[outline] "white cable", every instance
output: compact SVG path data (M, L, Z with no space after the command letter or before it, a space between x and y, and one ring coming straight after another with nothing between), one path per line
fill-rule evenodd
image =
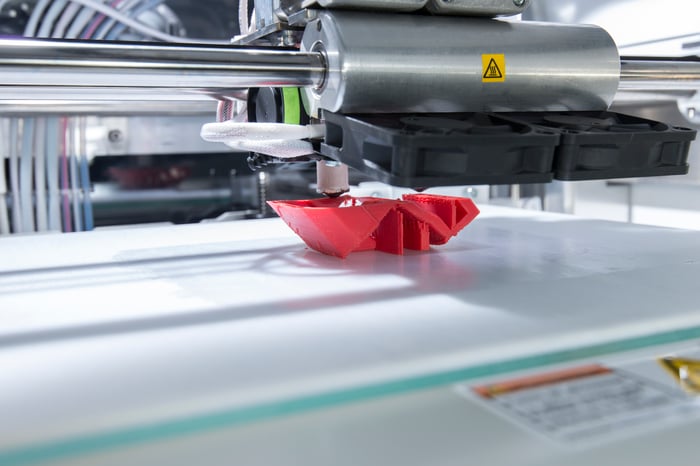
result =
M24 31L24 36L31 37L35 35L38 24L42 17L45 9L50 4L51 0L39 0L32 12L29 19Z
M0 121L0 195L3 195L7 193L7 184L5 174L5 165L4 161L7 156L8 149L7 144L9 140L9 120L6 118L1 118Z
M34 213L34 205L32 196L33 176L33 153L34 131L34 118L24 118L22 133L22 138L20 168L20 187L21 207L23 210L22 218L23 232L32 232L35 230Z
M85 6L114 19L127 26L133 30L143 35L166 42L195 43L227 44L230 42L224 41L209 41L193 39L171 35L150 27L125 15L113 8L98 1L92 0L69 0Z
M70 191L72 200L73 220L76 232L83 231L82 220L80 188L77 161L76 127L75 123L75 119L71 118L68 124L68 146L66 150L68 158L69 166Z
M151 16L157 22L164 20L167 24L167 19L164 19L158 8L163 5L164 0L147 0L137 2L133 9L128 11L128 16L144 23L148 23ZM123 24L117 24L105 37L109 40L120 40L121 36L126 33L128 37L129 28Z
M89 163L87 151L87 118L83 116L79 118L79 142L78 146L80 179L80 184L82 193L84 221L84 231L90 231L94 229L94 215L91 197L91 188L89 168Z
M249 28L248 21L248 0L239 0L238 17L240 35L244 35L247 34Z
M62 38L65 36L66 30L69 25L73 23L79 13L79 10L84 9L78 4L70 3L65 9L59 18L57 23L53 30L51 37L54 38Z
M108 33L110 32L117 22L114 18L109 18L98 28L93 36L94 39L105 39ZM119 11L125 12L129 12L134 6L138 4L141 0L125 0L118 5L115 9Z
M23 231L22 224L22 213L19 189L19 166L18 145L19 123L18 118L12 118L10 125L9 139L10 143L9 147L10 167L10 183L12 203L12 229L14 233L20 233Z
M59 16L63 10L68 1L64 0L55 0L51 5L41 21L41 25L36 35L37 37L46 38L51 37L51 33L54 24Z
M0 144L3 144L0 147L0 235L7 235L10 233L10 229L7 204L6 199L7 189L5 167L5 161L7 146L6 142L9 140L9 135L8 120L4 118L0 121ZM0 4L0 9L2 8L2 4Z
M88 8L82 8L80 12L76 15L74 19L71 23L63 37L71 39L78 39L80 35L83 31L89 25L91 21L96 15L94 11ZM90 39L90 37L86 37L86 39Z
M46 153L45 149L46 127L46 122L45 118L37 118L35 125L34 143L35 165L34 177L36 204L36 221L37 231L42 232L47 231L48 227L47 195L46 192Z
M248 29L248 33L252 33L255 32L256 28L256 24L257 20L256 15L256 11L254 8L252 11L250 24Z
M51 231L61 231L60 204L59 173L59 125L57 117L49 117L46 126L45 150L46 158L46 173L48 189L48 198L49 202L48 211L48 226Z
M62 37L72 39L80 39L79 35L82 33L85 28L87 28L91 21L96 16L95 12L88 8L82 8L73 19L73 21L69 24L65 33Z

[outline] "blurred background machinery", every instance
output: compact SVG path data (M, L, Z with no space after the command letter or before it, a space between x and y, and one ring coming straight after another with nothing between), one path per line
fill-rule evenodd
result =
M280 191L276 196L310 195L304 167L287 169L279 176L252 172L244 155L232 152L223 145L205 142L198 136L199 128L216 114L217 101L204 96L163 95L161 99L141 99L139 95L117 95L105 99L103 93L94 101L83 97L90 89L79 89L80 99L74 100L69 92L37 101L36 90L6 92L0 106L2 135L0 177L0 234L23 233L34 231L79 231L109 225L162 222L194 222L228 213L227 218L257 217L267 215L265 203L269 191ZM5 37L17 36L118 41L186 41L186 37L196 37L197 41L227 43L239 30L238 1L140 0L93 2L11 0L0 2L0 32ZM117 19L92 8L92 3L101 3L121 15ZM23 99L25 92L32 92L32 99Z
M606 29L615 40L621 55L629 57L672 57L696 60L700 51L700 32L695 19L700 12L700 5L691 0L675 0L668 4L669 8L660 8L658 2L647 0L593 0L589 1L571 0L537 0L523 15L524 19L584 24L596 24ZM550 209L589 217L646 224L696 229L700 228L700 204L696 201L700 184L700 170L697 163L700 158L700 146L691 144L689 159L690 171L686 176L608 181L594 181L549 185L546 193L550 200ZM697 91L669 88L665 92L640 90L636 92L619 93L613 106L614 110L696 129L700 128L700 119L696 110L699 104Z
M142 91L159 95L141 99L137 93L115 94L110 98L85 99L92 89L67 89L58 95L35 88L3 90L0 96L2 172L0 176L0 234L40 231L79 231L101 226L161 222L197 222L206 219L232 219L268 216L265 200L315 196L315 162L280 164L277 158L259 154L250 156L198 138L198 129L218 113L219 119L283 122L286 93L274 88L255 88L251 97L244 89L237 95L217 96L168 92L163 89ZM0 29L4 36L111 41L164 41L184 43L237 44L287 49L301 46L303 27L317 16L308 6L343 7L349 3L336 0L309 2L286 0L209 0L196 2L184 0L57 0L0 0ZM479 186L467 182L445 192L476 197L482 202L514 204L522 207L649 223L671 223L686 227L700 226L700 215L691 199L700 177L692 168L699 149L691 147L689 176L639 180L505 184L496 180ZM692 20L698 7L692 1L676 0L677 8L660 10L653 1L542 1L530 2L429 2L432 14L522 14L523 19L602 25L612 36L624 57L696 57L700 35ZM662 89L629 88L618 94L612 109L680 127L699 128L695 89L670 87L666 81ZM377 183L396 179L350 170L353 194L395 196L403 189ZM411 10L428 2L367 2L361 8ZM339 153L332 144L321 150L325 156ZM680 221L674 211L690 212ZM497 10L478 10L484 3ZM634 23L625 20L634 11ZM386 38L397 35L387 29ZM356 7L363 2L348 2Z

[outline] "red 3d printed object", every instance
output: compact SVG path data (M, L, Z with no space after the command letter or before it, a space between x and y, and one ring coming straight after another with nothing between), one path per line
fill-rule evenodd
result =
M343 258L353 251L375 250L402 255L405 249L424 251L432 245L444 244L466 226L478 215L479 211L471 199L456 197L421 194L403 195L403 200L384 199L368 197L357 198L348 196L308 200L284 201L269 201L268 203L290 228L302 238L308 246L323 253Z

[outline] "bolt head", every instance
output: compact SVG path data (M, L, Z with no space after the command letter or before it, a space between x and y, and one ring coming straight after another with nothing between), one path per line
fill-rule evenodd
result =
M469 187L465 189L463 193L464 197L469 197L467 198L475 199L478 197L479 193L478 189L471 187Z
M108 133L108 140L112 143L114 143L121 142L123 138L123 134L120 130L114 129L115 130L110 130Z

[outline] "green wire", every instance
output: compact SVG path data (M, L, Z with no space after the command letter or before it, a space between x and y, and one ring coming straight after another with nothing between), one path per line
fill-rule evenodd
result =
M283 88L283 106L284 124L293 124L297 125L301 124L301 111L299 91L298 88Z

